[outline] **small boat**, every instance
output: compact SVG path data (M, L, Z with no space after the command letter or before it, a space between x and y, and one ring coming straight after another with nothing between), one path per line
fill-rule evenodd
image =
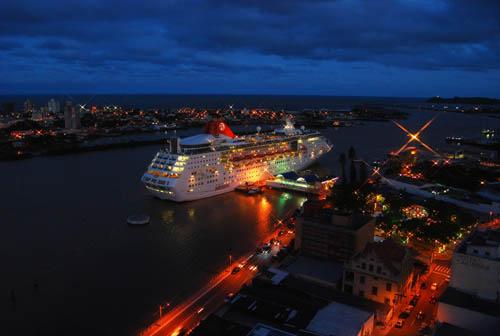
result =
M257 194L262 192L261 188L257 187L252 187L248 189L247 192L250 195Z
M150 220L150 216L142 214L140 215L132 215L127 218L127 224L136 226L137 225L145 225L149 224Z

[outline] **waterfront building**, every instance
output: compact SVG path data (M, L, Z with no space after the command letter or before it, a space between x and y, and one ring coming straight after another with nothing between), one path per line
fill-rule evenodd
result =
M380 242L370 242L363 251L352 258L344 265L343 288L344 292L356 295L394 307L403 302L408 296L412 281L414 260L410 250L399 244L390 238Z
M81 126L80 121L80 117L79 110L78 112L70 101L65 102L64 114L65 128L68 129L79 129Z
M297 219L295 247L301 254L341 262L345 262L355 255L363 251L368 242L372 242L374 235L375 219L358 213L344 213L337 211L330 207L328 202L322 201L310 201L305 202L301 215Z
M48 111L51 113L55 114L59 114L61 110L60 103L60 102L52 98L53 99L50 99L47 106L48 106Z

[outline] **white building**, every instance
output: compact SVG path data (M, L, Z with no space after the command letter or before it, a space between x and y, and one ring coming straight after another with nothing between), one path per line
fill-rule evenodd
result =
M387 239L382 242L369 243L363 252L359 253L346 263L344 267L343 290L345 292L363 297L373 301L380 302L392 307L399 305L408 294L411 284L413 273L413 258L409 250L390 239Z
M51 113L55 114L59 114L61 110L60 103L60 102L52 98L52 99L49 100L48 105L48 111Z
M437 316L437 320L442 323L447 323L470 330L478 334L489 334L493 330L500 330L500 228L480 228L475 231L457 247L452 259L450 286L439 299Z
M469 294L491 301L500 302L500 229L477 229L465 240L460 244L454 253L452 260L452 276L450 282L450 286Z

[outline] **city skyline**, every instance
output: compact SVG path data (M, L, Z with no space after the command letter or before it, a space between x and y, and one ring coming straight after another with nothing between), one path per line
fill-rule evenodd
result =
M1 93L8 94L106 93L267 94L290 94L352 96L398 96L407 97L450 96L484 96L499 97L500 61L496 56L500 50L500 3L493 1L474 2L460 1L412 1L408 0L375 2L353 1L298 1L264 3L251 1L194 1L150 2L146 5L127 2L118 6L112 2L70 2L52 1L41 3L30 1L9 2L0 5Z

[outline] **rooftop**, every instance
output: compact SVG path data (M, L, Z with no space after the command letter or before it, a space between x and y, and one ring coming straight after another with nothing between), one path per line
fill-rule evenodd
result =
M369 216L366 216L360 213L349 213L341 212L332 208L330 202L326 201L309 200L304 203L304 209L302 215L303 218L322 224L335 226L341 228L345 228L353 230L357 230L373 219Z
M335 302L334 302L319 310L307 327L308 330L319 333L321 335L333 335L354 336L358 335L364 323L373 316L373 314L350 306Z
M328 261L315 259L310 257L300 256L291 264L285 269L291 273L317 279L321 281L330 283L335 284L342 278L343 272L343 264L339 262Z
M458 335L463 336L473 336L477 334L467 329L462 328L451 324L445 323L443 323L437 328L435 334L434 332L434 336L454 336Z
M199 326L194 329L190 335L193 336L219 335L230 336L242 336L247 335L250 329L244 326L238 324L234 322L226 320L216 315L210 314L206 319L202 320Z
M465 293L456 289L452 287L448 287L438 301L450 305L457 306L469 310L479 312L484 314L493 316L500 317L500 304L499 304L479 298L473 295Z
M381 242L372 242L368 243L364 251L357 256L363 256L372 253L376 255L380 261L384 263L384 265L396 275L400 273L406 256L409 251L403 246L397 243L393 239L389 238Z
M472 250L477 250L475 249L470 249L473 247L483 247L497 249L500 247L500 228L496 227L485 227L483 228L479 227L470 234L459 246L456 251L456 252L464 254L472 254ZM491 259L496 259L500 257L500 255L494 253L487 256L483 254L477 255L478 254L473 254L475 256Z
M296 334L289 333L279 329L274 328L270 326L258 323L248 334L248 336L293 336Z

